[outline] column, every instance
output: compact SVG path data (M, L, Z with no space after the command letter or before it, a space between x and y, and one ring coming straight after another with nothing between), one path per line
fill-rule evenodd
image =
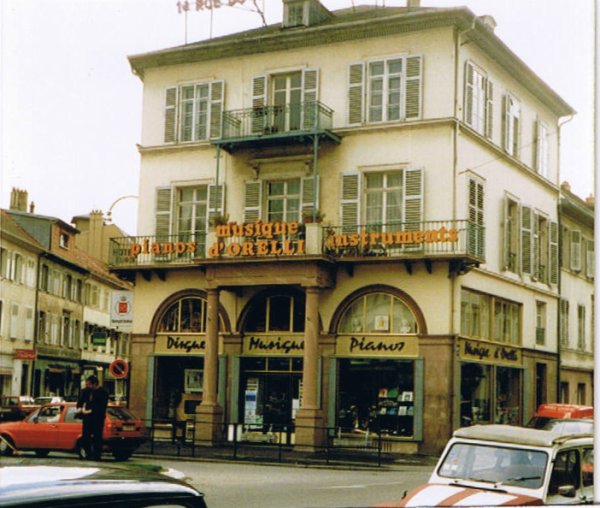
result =
M197 445L211 446L222 441L223 437L223 410L217 402L218 372L219 314L219 290L215 288L207 289L207 311L206 334L206 343L204 359L203 391L201 404L197 407L196 414L195 439Z
M325 422L322 410L319 406L318 388L319 337L319 316L318 312L320 291L319 287L308 287L306 292L305 327L303 367L303 383L301 407L296 414L296 446L311 451L318 451L324 445L326 436Z

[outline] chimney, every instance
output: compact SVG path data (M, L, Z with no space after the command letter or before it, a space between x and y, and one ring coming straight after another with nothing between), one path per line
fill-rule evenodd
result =
M35 204L32 200L29 206L29 213L34 214L35 208Z
M420 8L420 0L407 0L407 7L410 8Z
M489 15L483 15L478 18L483 24L486 28L492 32L494 32L497 25L497 23L493 17Z
M104 223L103 212L99 210L92 210L89 216L88 243L89 248L88 253L98 259L102 259L104 228Z
M590 194L585 200L586 204L591 207L595 207L595 198L593 194Z
M10 210L22 212L27 212L27 208L28 194L26 190L19 189L13 188L11 192L10 206Z
M561 189L565 191L569 192L571 191L571 187L568 181L563 181L561 184Z

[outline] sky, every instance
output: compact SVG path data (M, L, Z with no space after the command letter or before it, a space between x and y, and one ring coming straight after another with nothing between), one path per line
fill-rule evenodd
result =
M1 134L0 139L1 166L0 207L8 208L13 187L27 190L38 214L55 216L69 223L73 216L88 214L91 210L111 211L113 222L129 234L136 234L137 198L138 185L140 158L137 148L141 133L142 82L132 73L126 56L180 45L188 43L261 26L261 16L251 10L253 0L209 11L195 11L195 0L187 16L178 13L177 0L1 0L0 5ZM573 192L583 198L593 193L593 148L594 0L420 0L423 7L468 7L477 15L491 14L497 22L496 34L535 72L578 112L561 130L561 181L569 180ZM405 0L321 0L330 10L364 4L394 6L406 6ZM269 24L281 21L281 0L257 0Z

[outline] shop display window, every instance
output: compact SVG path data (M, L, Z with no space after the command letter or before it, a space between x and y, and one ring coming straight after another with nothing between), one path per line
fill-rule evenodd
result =
M412 312L402 300L392 295L384 293L370 293L354 301L345 312L342 318L338 329L338 333L366 333L389 334L412 334L417 333L417 322Z
M395 436L409 437L413 435L414 427L414 387L414 361L407 360L358 359L339 359L337 417L336 424L340 432L364 433L372 432Z
M183 298L177 301L170 306L163 315L159 324L158 332L191 333L204 333L206 325L206 300L195 297L189 297Z
M519 425L521 420L520 416L521 398L520 400L521 388L521 371L518 369L497 366L496 369L496 408L494 421L497 423L506 424Z
M461 426L473 425L479 423L491 423L491 418L490 410L491 386L491 366L472 363L463 363L461 369Z
M186 358L175 356L157 357L156 361L153 418L159 420L174 420L183 421L194 417L196 406L202 401L202 386L204 361L203 357Z
M264 295L254 298L251 307L248 313L245 325L245 331L257 333L282 332L300 333L304 331L305 311L305 300L303 295Z

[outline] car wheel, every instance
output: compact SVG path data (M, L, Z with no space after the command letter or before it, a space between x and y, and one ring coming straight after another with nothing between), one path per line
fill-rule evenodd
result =
M39 449L34 451L37 457L44 458L48 456L49 454L49 450Z
M1 440L0 438L0 455L7 456L12 456L14 452L14 444L11 438L5 435L3 435Z
M76 449L78 455L80 459L86 460L89 458L86 450L81 441L78 441Z
M116 461L124 461L128 460L131 456L133 452L132 450L113 450L112 453Z

